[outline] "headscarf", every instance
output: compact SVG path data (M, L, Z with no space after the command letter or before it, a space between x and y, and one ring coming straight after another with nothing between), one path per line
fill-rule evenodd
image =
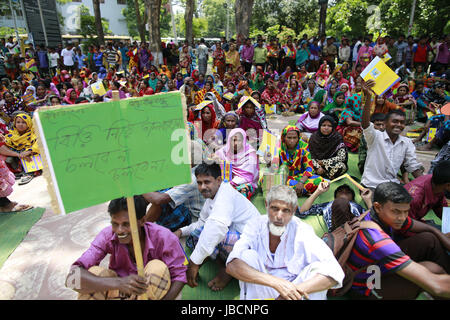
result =
M194 122L196 123L193 124L197 125L197 129L200 124L201 124L201 129L202 137L201 137L204 141L206 131L210 129L217 129L220 123L216 118L216 114L213 107L212 102L211 104L204 106L200 111L200 119ZM201 113L204 108L209 108L209 109L211 113L211 120L209 124L206 124L201 117Z
M325 115L321 112L319 107L319 113L314 118L310 116L310 115L309 111L301 115L297 122L297 127L300 127L299 126L307 131L312 133L318 130L319 126L319 123L320 119ZM311 101L308 106L308 110L312 103L317 103L319 106L320 102L315 101Z
M326 112L330 110L332 110L338 108L345 108L345 95L343 92L339 91L337 91L334 95L331 103L327 104L323 109L322 112ZM338 106L336 103L336 99L339 95L343 95L344 97L344 102L342 105Z
M303 149L309 145L301 139L300 140L301 132L296 126L288 125L283 129L281 137L281 142L280 159L284 165L286 164L290 171L294 171L301 167L303 156L302 148ZM285 138L290 131L295 131L298 135L299 141L293 153L289 153L287 146L285 142Z
M299 106L302 102L302 95L303 93L302 88L298 81L295 79L290 80L292 81L296 81L297 85L297 90L294 90L290 85L289 89L287 89L285 93L286 101L288 103L291 105Z
M408 100L412 101L414 105L416 105L416 101L412 95L410 94L409 85L405 83L403 83L399 85L397 89L397 93L393 96L394 103L397 104L402 103ZM406 88L406 93L404 96L400 96L398 93L399 89L403 87L404 88Z
M309 147L312 158L318 160L323 160L332 158L337 152L341 148L345 147L342 137L336 130L337 124L333 118L333 117L326 115L320 119L319 124L319 130L312 134L309 141ZM333 127L332 132L328 135L323 135L320 129L325 121L329 121Z
M33 93L32 94L35 99L37 99L36 92L36 88L34 86L30 85L26 88L25 92L28 92L26 91L31 90Z
M229 134L226 145L217 151L216 154L219 158L232 164L233 181L237 176L245 181L231 182L232 184L237 185L249 183L255 188L258 187L256 183L259 178L259 167L258 160L255 149L248 143L246 132L240 128L235 128ZM234 149L232 145L232 137L238 134L241 134L243 138L243 148L236 154L234 154Z
M68 89L64 98L63 101L69 104L75 104L76 99L74 100L70 100L70 96L72 91L75 91L73 90L75 89L72 88Z
M309 87L308 84L306 88L303 92L303 100L304 102L309 103L309 101L313 99L313 98L318 92L318 91L322 89L317 85L316 81L312 79L308 80L307 84L312 83L316 84L315 85L313 92L311 92Z
M10 148L14 149L18 151L31 151L35 153L40 153L36 141L36 137L33 128L32 120L31 116L25 113L18 113L14 118L14 123L13 130L8 133L5 137L6 139L5 144ZM27 125L27 130L21 135L15 126L16 120L19 116L23 121L25 121Z
M383 97L384 101L383 105L379 106L376 103L377 100L379 96L375 96L372 103L371 108L371 112L372 114L377 113L381 113L386 114L391 110L399 109L403 111L405 111L404 108L401 107L389 101L388 100L385 95Z
M179 72L177 73L176 82L176 87L178 91L180 88L184 83L184 78L183 78L180 80L178 80L178 74L183 75Z
M263 107L259 107L253 103L252 99L249 99L244 96L240 98L240 104L243 100L247 99L253 104L255 108L255 112L253 116L250 120L251 120L260 124L262 128L263 129L267 129L267 123L265 115L265 111ZM247 102L241 105L241 107L236 110L236 113L240 116L240 120L244 122L247 118L248 119L243 113L243 108Z
M344 125L347 118L351 118L355 121L361 121L362 111L361 106L360 108L362 97L358 94L353 94L352 96L347 98L345 105L347 106L345 108L342 112L339 121L339 125Z

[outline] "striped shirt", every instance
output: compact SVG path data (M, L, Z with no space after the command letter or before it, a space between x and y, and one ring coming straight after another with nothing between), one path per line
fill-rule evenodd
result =
M373 273L366 273L366 268L371 265L377 265L380 269L382 275L390 274L398 271L404 268L412 262L409 256L404 253L394 241L394 232L389 226L385 226L380 220L372 207L369 214L365 216L364 221L375 221L384 231L369 228L365 229L361 229L358 233L352 252L347 262L348 266L355 271L361 268L365 268L364 270L355 276L351 289L356 292L367 297L371 294L371 290L367 286L367 280ZM413 225L413 221L409 216L398 233L405 234Z

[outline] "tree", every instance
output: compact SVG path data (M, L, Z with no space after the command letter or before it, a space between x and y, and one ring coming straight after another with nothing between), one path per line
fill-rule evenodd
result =
M105 41L104 40L104 35L102 23L100 7L100 3L99 0L92 0L94 12L95 22L96 30L97 32L96 33L98 37L98 41L100 45L104 45Z
M319 32L320 35L325 35L326 21L327 10L328 4L328 0L319 0L320 10L319 30Z
M154 64L158 64L162 63L161 35L160 32L160 20L161 4L162 0L145 0L146 5L146 9L148 13L149 38L150 42L150 49L154 57Z
M246 38L249 36L250 28L250 24L252 15L254 0L235 0L235 10L236 32L237 38L243 40L241 39Z
M94 39L93 35L96 35L96 26L95 17L90 15L89 8L81 4L80 9L80 29L76 31L85 38L89 38L90 39L89 43L99 44L99 39ZM102 28L106 34L113 34L109 29L109 23L106 19L102 18L101 20L102 24Z
M186 30L185 34L185 38L189 43L189 45L193 46L194 42L193 25L193 18L195 7L195 0L186 0L186 6L184 20L185 18L185 30Z
M227 23L227 10L229 14L229 26L230 34L234 34L233 30L235 29L234 18L234 12L232 8L234 4L234 1L221 0L203 0L200 7L206 19L208 24L208 28L205 32L205 36L214 37L225 36L226 27ZM230 8L227 8L227 2L230 2Z
M139 0L133 0L136 18L137 26L141 41L144 42L146 41L145 32L145 24L142 22L140 10L140 5Z

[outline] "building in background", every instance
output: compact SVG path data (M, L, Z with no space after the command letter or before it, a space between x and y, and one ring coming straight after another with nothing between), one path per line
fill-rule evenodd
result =
M100 0L100 5L101 17L109 21L109 28L114 35L127 36L129 35L125 18L122 14L122 10L126 7L126 0ZM83 5L88 8L91 15L94 16L92 0L73 0L65 4L58 3L58 9L64 20L64 25L62 29L63 34L77 34L77 30L79 30L80 16L80 6Z

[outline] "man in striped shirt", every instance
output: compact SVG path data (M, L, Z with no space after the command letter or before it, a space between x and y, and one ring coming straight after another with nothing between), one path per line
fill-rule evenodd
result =
M432 296L450 297L450 257L445 250L450 250L450 235L445 235L435 228L416 220L411 219L408 215L411 197L404 187L392 182L386 182L379 185L374 192L373 207L363 220L376 222L380 229L368 228L359 231L351 254L347 262L348 266L354 271L361 269L363 270L355 275L350 293L353 298L380 299L415 299L423 291L428 291ZM415 234L406 238L406 232L411 232ZM371 269L376 271L373 276Z

